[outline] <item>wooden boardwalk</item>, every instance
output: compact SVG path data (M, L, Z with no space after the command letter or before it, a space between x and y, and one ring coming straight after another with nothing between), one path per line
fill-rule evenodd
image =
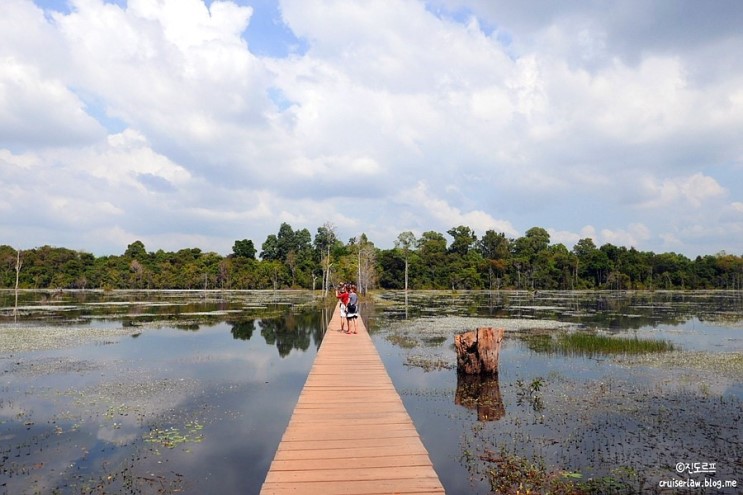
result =
M358 335L341 333L339 312L336 308L306 382L261 490L262 495L291 493L300 494L346 495L359 494L444 494L444 489L433 467L428 454L387 373L377 351L360 318L358 322Z

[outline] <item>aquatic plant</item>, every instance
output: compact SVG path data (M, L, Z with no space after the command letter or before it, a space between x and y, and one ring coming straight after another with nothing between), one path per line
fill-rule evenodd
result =
M541 412L544 408L544 404L542 398L539 393L544 384L544 381L542 377L538 377L533 379L531 383L527 385L521 380L516 380L516 388L517 386L516 394L518 398L517 402L519 405L526 401L528 401L535 412Z
M502 450L498 453L486 448L479 456L480 460L490 465L485 473L490 483L492 492L497 494L516 495L544 494L557 495L633 495L641 492L637 487L639 475L633 469L625 467L616 468L611 475L586 479L578 472L549 468L541 458L533 460Z
M561 333L555 337L545 334L527 335L522 337L530 349L536 352L557 353L567 355L579 355L589 357L603 355L615 355L661 353L677 350L675 346L668 341L656 339L640 339L636 337L628 338L585 332L573 332L571 333Z
M418 341L412 337L398 333L391 333L384 338L394 345L395 345L404 349L412 349L418 345Z
M592 492L586 490L574 481L576 474L559 470L549 470L542 460L532 461L520 456L503 451L499 453L486 449L479 459L493 465L486 472L493 493L508 495L520 495L548 493L556 495L587 495Z
M156 427L150 430L144 437L145 443L155 444L155 453L158 454L157 446L172 449L180 445L188 443L199 443L203 441L203 435L201 432L204 426L196 421L192 421L185 424L184 430L176 427L172 427L165 429Z

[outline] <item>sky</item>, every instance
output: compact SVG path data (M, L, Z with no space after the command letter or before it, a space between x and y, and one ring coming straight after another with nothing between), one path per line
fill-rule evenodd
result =
M724 252L743 256L743 32L743 4L737 0L563 0L364 0L0 0L0 242L22 250L47 245L114 256L139 239L148 251L196 248L228 255L236 240L249 239L258 247L285 222L296 230L331 225L343 243L364 233L377 247L389 249L401 232L445 232L463 224L480 236L490 229L516 239L534 226L548 230L551 241L571 249L580 238L653 252L675 252L691 257Z

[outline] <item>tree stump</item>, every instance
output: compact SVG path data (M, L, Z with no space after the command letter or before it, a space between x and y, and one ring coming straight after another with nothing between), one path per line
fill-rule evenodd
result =
M504 334L504 328L495 329L487 327L460 334L455 336L455 347L457 354L457 372L469 375L498 375L499 350Z

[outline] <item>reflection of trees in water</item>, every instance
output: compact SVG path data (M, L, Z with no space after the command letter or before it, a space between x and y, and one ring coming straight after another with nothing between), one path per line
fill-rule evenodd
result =
M276 346L281 357L286 357L294 349L306 351L313 341L318 348L321 342L325 325L320 311L306 311L297 313L289 313L274 318L250 319L232 323L231 333L235 339L248 340L252 337L254 331L257 327L267 344Z
M237 322L232 323L232 327L231 332L234 339L245 340L250 340L255 329L255 319L248 319Z
M469 295L476 309L472 314L485 314L502 317L529 317L569 321L612 329L639 329L646 326L655 326L659 324L682 325L694 318L704 322L739 322L743 313L743 299L740 292L732 291L578 291L542 291L534 292L504 291L500 292L476 292Z
M455 396L455 404L477 411L478 420L483 421L494 421L502 418L505 414L505 408L502 399L497 376L491 376L469 375L462 373L457 373L457 388Z

